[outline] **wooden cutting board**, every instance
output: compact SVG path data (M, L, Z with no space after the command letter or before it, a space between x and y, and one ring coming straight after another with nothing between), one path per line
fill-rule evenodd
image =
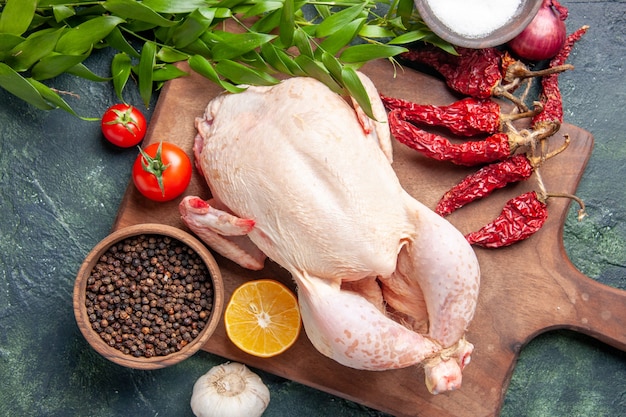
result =
M462 389L434 396L425 389L423 369L417 367L381 372L359 371L344 367L318 353L311 345L303 332L295 345L284 354L268 359L252 357L240 351L229 342L222 324L203 349L229 359L234 360L398 416L493 416L498 414L520 350L533 337L546 330L566 328L585 333L622 350L626 350L626 292L604 286L579 273L568 259L562 243L563 226L569 205L568 199L549 199L549 219L542 230L524 242L502 249L476 249L482 272L481 290L476 314L466 338L476 346L471 363L464 372ZM217 86L193 73L187 77L168 82L162 91L144 144L161 141L178 143L192 155L191 147L195 135L194 118L202 115L207 102L221 91ZM394 167L403 185L409 193L432 208L443 193L474 169L429 160L400 144L396 144ZM367 64L363 71L373 79L382 94L422 103L448 104L456 99L438 79L409 69L393 68L386 60ZM547 191L574 193L593 147L593 136L581 129L565 123L558 135L568 133L572 143L563 153L548 161L541 170ZM167 203L153 203L142 197L130 183L112 228L116 229L138 223L158 222L186 229L180 219L177 208L180 199ZM449 216L449 220L464 233L476 230L496 216L508 199L536 187L534 179L497 192L488 198L465 207ZM262 272L247 271L216 255L223 274L227 299L236 286L247 280L270 276L293 286L290 275L270 261ZM195 174L186 194L209 198L209 191L199 175Z

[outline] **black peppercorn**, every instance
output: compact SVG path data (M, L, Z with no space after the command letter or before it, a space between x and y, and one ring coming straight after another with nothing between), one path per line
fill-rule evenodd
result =
M141 235L113 245L99 259L87 281L85 304L89 312L89 320L92 327L108 345L135 357L146 357L163 356L176 352L195 339L206 324L211 312L213 291L209 272L199 256L190 248L175 239L156 235Z

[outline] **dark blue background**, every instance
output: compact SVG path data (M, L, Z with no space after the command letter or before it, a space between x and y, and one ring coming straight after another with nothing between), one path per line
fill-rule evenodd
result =
M129 179L130 169L137 151L115 149L102 139L98 122L84 122L61 111L43 112L0 90L0 309L0 416L192 416L189 401L194 380L223 359L203 352L180 364L166 369L148 372L125 369L103 359L88 346L75 324L71 299L75 274L84 257L98 241L108 234ZM585 274L606 284L626 290L626 117L623 110L626 105L626 3L622 1L562 1L569 8L568 33L587 23L591 28L575 48L569 61L576 69L560 76L566 121L592 132L596 146L577 193L587 204L589 216L580 224L571 212L564 230L565 247L573 263ZM502 415L509 417L538 416L614 416L626 414L626 355L589 338L563 331L541 335L524 348L506 396ZM372 416L380 413L266 373L260 373L273 395L266 416ZM112 86L64 76L55 79L51 86L80 95L80 99L68 99L81 115L98 117L105 108L117 101ZM110 51L97 51L86 64L101 76L109 74ZM138 105L142 101L131 88L127 100Z

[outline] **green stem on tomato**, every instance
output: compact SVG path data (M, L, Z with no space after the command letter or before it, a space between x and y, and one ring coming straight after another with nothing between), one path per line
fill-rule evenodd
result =
M143 158L141 161L143 169L147 172L155 176L156 179L163 196L165 196L165 190L163 182L163 174L165 170L169 167L169 164L164 164L162 160L162 142L160 142L159 146L153 158L146 153L139 146L139 150Z

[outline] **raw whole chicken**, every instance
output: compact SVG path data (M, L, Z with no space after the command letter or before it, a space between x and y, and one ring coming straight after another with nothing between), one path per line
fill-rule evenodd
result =
M313 79L298 76L269 87L249 87L244 93L219 95L208 104L204 117L196 119L197 134L194 146L197 167L204 176L213 195L209 202L189 195L180 203L180 212L186 225L217 252L248 269L262 269L266 256L288 270L295 280L305 333L318 351L346 366L366 370L385 370L423 364L428 390L434 394L460 387L463 367L468 364L474 346L463 337L475 311L479 285L479 266L472 248L456 228L405 192L392 168L391 140L383 105L370 78L359 74L370 96L376 121L366 116L364 111Z

